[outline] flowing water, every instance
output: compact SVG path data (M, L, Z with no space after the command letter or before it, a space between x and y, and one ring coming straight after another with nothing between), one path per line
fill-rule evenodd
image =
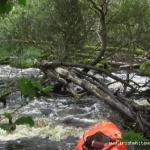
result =
M123 119L117 111L113 110L107 105L105 104L103 100L100 100L93 96L85 96L79 101L74 99L70 97L65 97L57 98L53 97L49 98L42 97L34 99L34 100L20 109L18 113L20 115L29 115L33 117L35 121L35 125L33 128L23 125L17 126L16 130L11 133L8 133L0 128L0 150L71 150L76 142L78 137L83 133L84 129L95 122L100 120L107 119L111 120L116 123L121 129L121 125L124 124ZM14 79L22 77L41 76L41 72L37 69L30 68L28 69L19 69L13 68L9 66L0 66L0 84L3 84L4 81L10 79ZM24 99L19 92L15 92L10 95L7 100L7 108L3 109L0 105L0 114L3 114L5 112L12 111L24 103ZM141 81L144 82L150 79L146 77L140 77L134 74L134 80L137 82ZM115 87L109 87L115 89L122 86L116 83ZM116 75L121 76L118 72ZM110 79L105 79L110 82ZM17 113L16 115L13 117L17 117Z

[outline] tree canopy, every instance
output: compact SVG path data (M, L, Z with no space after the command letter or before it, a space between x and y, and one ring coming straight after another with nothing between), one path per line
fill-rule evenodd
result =
M149 26L150 22L149 16L150 12L150 4L149 0L139 1L141 0L101 0L53 0L50 1L46 0L42 1L32 0L19 0L15 1L7 0L1 0L0 11L1 16L0 19L1 20L0 27L1 28L0 37L1 47L5 47L7 51L12 47L16 51L15 45L20 45L21 49L27 49L29 48L40 49L44 56L51 60L72 61L86 63L86 62L91 63L97 56L99 61L101 61L109 51L108 49L112 49L115 51L126 51L132 53L147 51L149 50L149 42L150 30ZM81 55L87 57L88 59L83 60ZM8 41L11 45L10 47L6 46Z

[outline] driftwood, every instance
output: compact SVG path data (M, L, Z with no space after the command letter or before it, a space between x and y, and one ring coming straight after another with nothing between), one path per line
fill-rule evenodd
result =
M134 116L131 112L127 107L124 107L124 105L120 104L119 101L117 101L113 95L108 94L110 95L105 94L105 92L104 91L93 84L89 82L86 81L86 80L78 78L75 74L71 73L65 69L61 68L56 68L56 72L65 78L68 78L66 79L70 80L80 86L81 86L95 95L99 98L104 100L109 104L115 108L116 108L121 112L126 114L129 119L133 119L133 115Z
M120 82L128 87L132 88L130 89L134 89L136 90L133 86L129 84L125 81L114 75L104 69L100 68L97 68L89 65L77 64L70 64L59 62L61 63L50 62L44 61L41 63L37 63L36 67L37 66L43 70L43 71L50 68L54 68L62 66L63 67L70 67L83 68L85 69L97 71L98 73L107 75L108 76L115 80L119 81Z
M129 65L131 64L125 64L127 65L122 65L121 64L120 69L132 69L130 68L135 69L139 69L140 65L139 64L135 64Z
M126 70L129 69L133 68L131 69L137 69L141 66L138 64L130 64L123 62L109 61L108 60L108 64L115 68L116 68L120 69L118 68Z
M109 89L105 83L97 78L89 74L82 71L82 69L88 69L96 71L101 74L104 74L109 77L116 80L118 82L120 82L126 86L131 88L132 89L137 90L127 82L113 75L107 71L103 69L92 67L94 66L89 66L78 64L55 63L45 61L42 62L35 65L39 68L46 74L47 78L52 78L59 82L63 83L67 88L72 95L78 99L80 97L76 91L74 90L72 84L77 85L81 87L92 94L96 96L101 100L103 100L113 108L121 113L127 121L132 122L132 124L136 124L137 129L142 132L148 135L149 137L150 128L149 119L150 119L147 114L149 114L149 109L146 109L147 111L144 110L133 101L130 100L119 94L113 95L115 94L111 91Z

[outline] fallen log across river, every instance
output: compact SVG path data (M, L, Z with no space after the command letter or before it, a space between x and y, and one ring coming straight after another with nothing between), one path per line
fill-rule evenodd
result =
M150 119L149 115L150 111L149 111L150 106L146 106L146 109L141 109L141 106L139 106L133 101L127 98L120 94L114 94L107 86L104 82L86 72L82 71L82 69L88 69L96 71L100 74L104 74L109 77L115 80L132 89L137 90L131 85L124 80L118 77L103 69L98 68L91 66L85 65L60 63L44 61L39 63L38 64L37 62L36 67L40 68L45 74L46 78L53 79L64 84L72 95L79 98L81 96L74 90L73 85L77 85L84 89L86 91L94 95L100 99L98 100L103 100L108 104L114 109L121 113L127 122L130 122L131 127L133 128L133 127L139 131L144 133L147 137L150 137Z

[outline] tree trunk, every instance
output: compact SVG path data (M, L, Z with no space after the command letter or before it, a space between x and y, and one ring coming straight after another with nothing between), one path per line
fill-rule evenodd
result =
M88 91L92 93L102 100L105 100L106 102L107 103L115 108L116 108L121 112L124 114L126 114L127 118L133 120L134 118L134 114L131 113L133 112L123 105L113 97L109 95L106 95L103 91L93 84L83 79L83 80L79 78L74 74L70 73L68 70L61 68L57 68L55 69L57 73L61 75L62 77L67 78L67 79L72 81L74 83L82 87Z
M93 66L94 66L101 61L101 60L105 53L107 46L107 33L106 29L105 16L104 12L101 11L100 14L100 34L101 42L100 40L101 44L101 49L98 55L95 60L90 64Z

